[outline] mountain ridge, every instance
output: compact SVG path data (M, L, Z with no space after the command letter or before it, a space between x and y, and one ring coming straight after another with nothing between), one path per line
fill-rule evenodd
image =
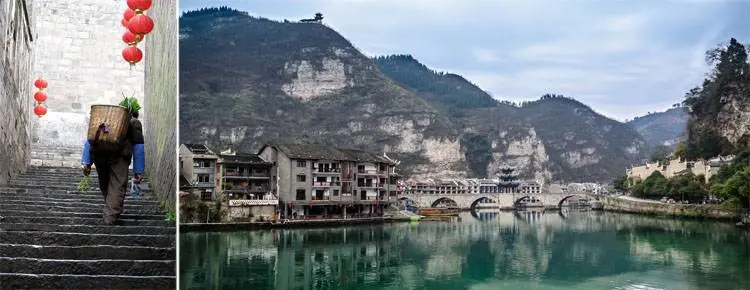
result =
M685 140L689 115L685 107L677 106L661 112L650 113L646 115L637 117L627 122L631 126L641 134L651 148L661 145L674 149L677 144Z
M358 51L341 35L324 25L274 21L242 14L212 10L185 14L180 19L180 67L181 97L180 131L195 134L181 134L181 142L205 143L217 148L230 147L239 151L254 151L266 140L282 140L383 151L402 162L403 172L415 178L442 177L494 176L501 164L516 166L523 178L548 182L553 180L606 181L619 174L631 163L645 158L645 143L632 128L596 113L583 103L576 101L577 107L562 104L571 100L541 100L518 106L497 100L460 75L435 72L412 57L401 56L387 68L376 58L368 58ZM562 122L572 126L559 132L553 129L561 122L542 117L551 115L550 110L568 117ZM409 83L410 78L430 80Z

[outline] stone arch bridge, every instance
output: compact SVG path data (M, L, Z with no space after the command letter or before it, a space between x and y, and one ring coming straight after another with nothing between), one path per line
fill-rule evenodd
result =
M399 201L402 202L408 200L418 207L435 207L442 203L453 204L463 209L471 209L481 207L507 209L515 208L525 201L535 201L535 205L539 205L548 208L560 208L565 200L575 197L593 199L595 195L575 192L577 193L570 193L554 194L550 193L534 194L507 193L489 194L404 194L399 196Z

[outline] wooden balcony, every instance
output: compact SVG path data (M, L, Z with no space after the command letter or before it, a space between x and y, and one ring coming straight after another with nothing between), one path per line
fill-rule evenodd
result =
M313 187L336 187L341 186L341 182L314 182L312 183Z
M387 171L381 170L357 170L357 173L361 175L387 175Z
M313 170L313 174L318 175L340 175L341 173L341 169L339 168L315 168L314 166Z
M247 206L251 206L270 205L277 206L279 202L277 199L237 199L233 200L229 200L229 207Z
M223 176L224 178L235 179L244 179L242 178L251 179L270 179L270 174L264 172L262 173L254 172L250 173L246 172L239 173L241 172L225 172Z

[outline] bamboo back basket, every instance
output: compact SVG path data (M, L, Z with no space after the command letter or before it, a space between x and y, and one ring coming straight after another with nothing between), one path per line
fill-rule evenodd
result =
M129 113L127 109L121 106L109 105L92 105L91 107L89 124L87 136L92 148L101 149L109 149L114 150L118 149L122 139L127 133L129 122Z

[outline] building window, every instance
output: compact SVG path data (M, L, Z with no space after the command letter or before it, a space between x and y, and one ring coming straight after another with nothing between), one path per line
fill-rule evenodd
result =
M298 160L300 161L297 161L297 167L303 168L306 167L306 161L302 160Z
M338 189L334 189L332 192L333 197L334 196L338 196L339 195L339 191Z
M306 182L306 175L302 175L301 173L301 175L297 175L297 182Z
M207 174L200 174L196 177L198 177L198 182L201 183L206 183L210 182L210 176Z
M306 198L306 193L304 189L297 189L296 192L296 200L305 200Z

